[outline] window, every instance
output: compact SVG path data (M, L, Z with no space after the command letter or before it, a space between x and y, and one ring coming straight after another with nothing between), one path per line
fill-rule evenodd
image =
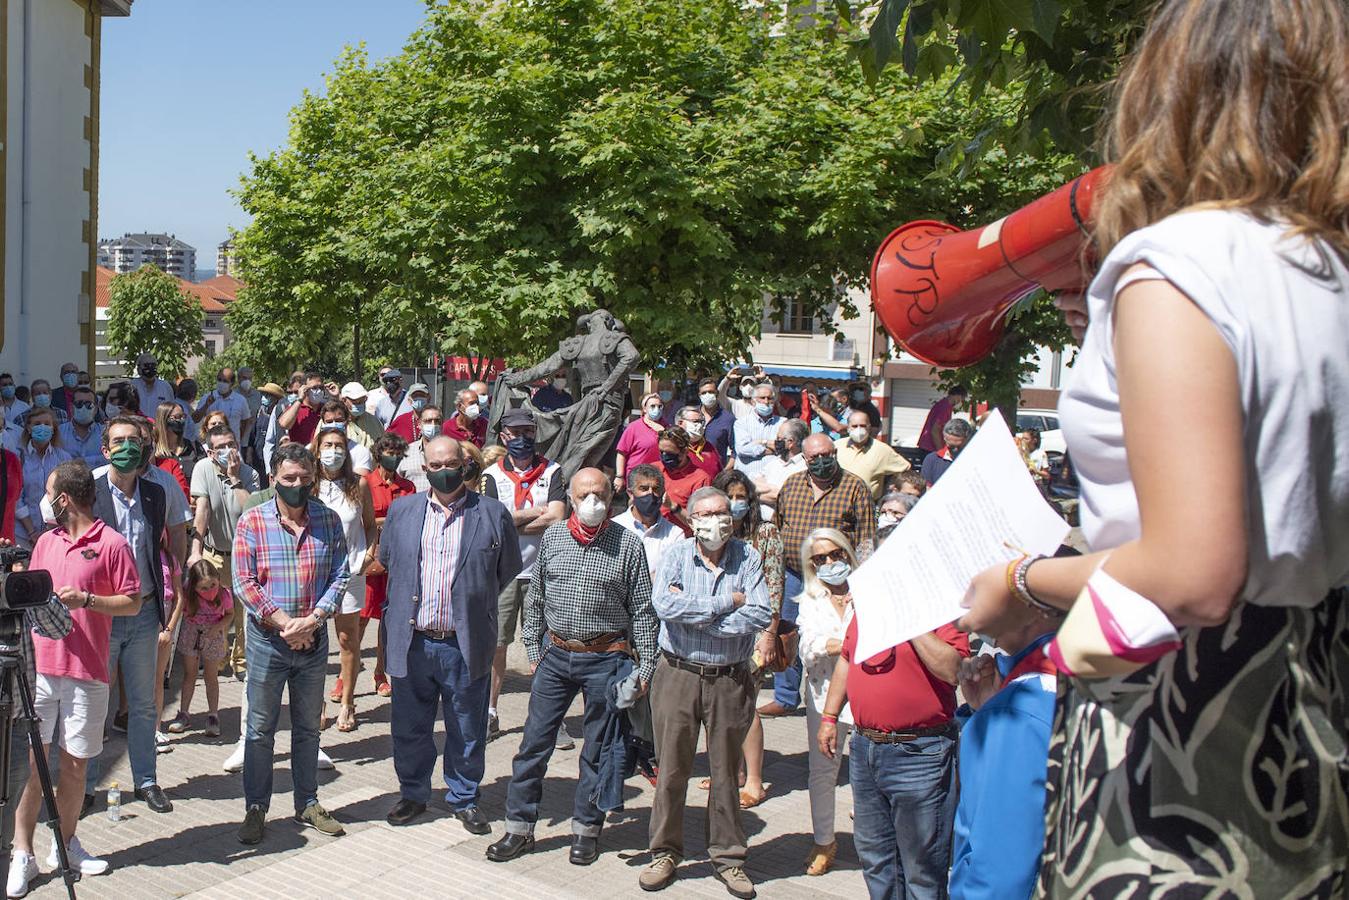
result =
M783 311L779 319L780 333L787 334L810 335L814 333L814 316L809 313L807 304L802 298L789 298L784 301Z
M217 352L217 343L213 340L205 340L205 355L207 358L211 358L215 356Z

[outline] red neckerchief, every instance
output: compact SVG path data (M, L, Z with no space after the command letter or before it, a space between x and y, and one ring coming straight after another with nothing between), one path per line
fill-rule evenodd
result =
M953 460L953 458L949 446L943 446L937 453L938 457L947 460Z
M502 470L514 485L514 509L521 509L534 505L531 490L550 462L544 457L536 455L537 463L529 470L517 472L513 467L513 461L507 456L503 461L508 464L502 466Z
M568 527L570 532L577 542L584 546L588 545L598 538L608 525L608 518L604 519L596 526L592 528L584 525L574 511L567 521Z
M1051 659L1045 655L1045 641L1040 646L1028 653L1011 671L1004 680L1003 684L1009 684L1021 676L1035 672L1054 676L1058 675L1058 669Z

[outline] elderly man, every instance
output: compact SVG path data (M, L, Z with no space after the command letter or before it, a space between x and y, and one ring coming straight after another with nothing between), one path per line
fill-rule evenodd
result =
M255 386L253 369L247 366L238 368L238 383L237 392L248 403L250 420L255 418L261 406L261 395Z
M369 393L368 398L369 409L379 420L386 430L397 414L406 411L406 393L403 389L403 375L398 369L387 365L379 367L378 374L380 386Z
M246 445L251 434L252 422L251 412L247 399L235 391L235 375L232 369L226 367L221 369L217 375L215 390L205 396L197 406L192 415L193 421L199 424L212 412L220 412L225 415L231 430L242 445Z
M659 640L661 655L652 683L651 703L659 771L650 823L651 863L639 878L641 888L650 892L669 886L684 855L684 813L687 788L701 734L706 731L711 778L706 842L716 876L736 898L752 898L756 892L745 871L746 839L741 819L738 778L743 743L752 723L757 684L748 664L757 636L774 619L759 554L748 543L731 537L733 525L728 495L715 487L704 487L692 493L688 513L695 536L667 552L653 586L653 605L661 621Z
M277 416L277 427L287 433L291 441L308 445L321 421L321 410L328 397L322 375L316 371L305 372L303 389L299 402L290 405Z
M684 430L689 435L688 460L695 467L707 473L709 479L714 478L724 467L725 459L706 438L707 424L707 416L699 405L689 405L680 409L676 415L674 424Z
M172 401L175 397L173 386L166 380L158 377L157 359L154 354L146 352L139 355L137 359L137 371L140 377L134 382L139 400L139 414L154 420L159 403ZM133 413L138 410L125 410Z
M798 610L797 597L803 588L799 549L807 536L817 528L833 528L842 532L852 544L861 560L871 555L875 545L876 519L870 491L863 481L840 467L833 442L823 433L809 435L802 444L806 471L788 476L778 495L775 520L785 548L796 548L784 553L784 589L781 621L794 623ZM774 676L774 700L759 708L760 715L770 717L784 715L793 711L800 701L800 659L793 666Z
M465 454L456 439L440 435L427 443L424 465L430 489L395 500L388 510L380 541L380 562L389 571L387 608L381 621L386 647L385 669L393 681L391 724L394 765L399 779L401 799L386 816L391 825L407 825L424 812L430 798L432 770L437 756L434 735L437 712L443 710L445 734L443 769L449 808L471 834L486 834L491 829L478 805L480 781L484 775L488 704L493 655L498 641L493 612L502 586L513 581L521 565L516 532L508 509L501 503L466 489L464 475Z
M638 659L639 692L644 693L655 669L658 622L651 604L651 583L641 539L625 528L609 527L610 479L599 469L583 468L571 479L570 495L574 511L568 521L553 524L543 536L525 605L524 642L534 674L526 724L507 793L506 835L486 850L489 861L511 861L532 848L547 765L566 711L578 692L585 694L584 739L574 800L571 863L587 866L598 857L598 840L605 816L591 797L597 793L601 731L607 716L608 688L630 656Z
M861 410L855 410L848 415L848 436L835 442L839 462L844 470L857 476L867 484L875 501L882 495L888 477L909 470L912 465L887 444L874 438L867 413Z
M802 451L802 444L810 432L807 424L801 419L790 418L782 421L779 425L772 456L766 460L761 476L754 480L764 519L772 520L780 488L789 476L806 469Z
M921 473L929 488L947 471L974 433L974 429L966 419L951 418L943 428L942 433L945 446L939 450L930 453L925 457L921 467Z
M412 482L419 493L428 489L424 464L426 443L443 433L443 413L438 405L425 405L418 412L418 425L415 431L414 439L408 441L406 454L398 466L398 473Z
M735 467L745 472L752 480L762 475L765 464L774 449L778 428L783 418L775 414L776 390L771 382L764 381L753 388L751 413L737 417L734 428Z
M317 463L309 449L295 442L277 448L274 468L275 498L246 511L237 524L233 549L235 597L247 607L248 711L245 733L244 789L246 816L237 838L249 846L262 842L272 792L274 745L283 690L289 694L292 736L290 760L297 822L328 835L342 835L345 829L317 802L317 779L319 730L328 653L327 621L337 609L349 578L346 541L340 516L312 497Z
M458 392L453 415L444 424L442 433L458 440L470 441L480 449L485 445L487 431L487 417L481 414L481 407L476 392L465 389Z
M927 416L917 443L917 447L928 452L936 452L943 444L942 437L945 426L952 418L955 412L967 402L969 392L962 386L956 385L949 389L946 396L934 403Z
M429 405L430 389L425 383L417 383L408 388L405 404L400 411L386 427L387 431L401 436L410 443L418 438L417 427L422 411Z
M386 431L379 418L370 411L369 397L363 385L355 381L346 383L341 389L340 398L350 413L347 431L349 439L369 450L373 448L374 444Z

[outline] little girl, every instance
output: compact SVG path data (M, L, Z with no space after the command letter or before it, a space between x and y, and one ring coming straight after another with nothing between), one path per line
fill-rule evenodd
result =
M205 734L210 737L220 736L218 712L219 694L218 669L226 654L225 633L231 620L233 602L229 591L221 585L218 571L212 563L203 559L189 567L183 602L183 624L177 643L178 654L182 657L183 673L178 714L168 727L169 732L180 733L189 727L189 713L196 682L199 659L202 667L209 710Z

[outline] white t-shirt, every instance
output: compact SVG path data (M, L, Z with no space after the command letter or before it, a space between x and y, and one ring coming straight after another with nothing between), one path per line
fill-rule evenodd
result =
M243 424L251 415L247 399L234 390L227 396L221 396L213 390L204 403L204 408L209 412L221 412L226 416L229 426L242 447L242 430Z
M1284 226L1261 223L1239 211L1204 210L1177 214L1126 237L1108 256L1088 292L1090 325L1059 406L1065 437L1081 487L1082 529L1092 549L1108 549L1139 537L1138 505L1127 467L1115 371L1112 308L1124 272L1134 264L1144 262L1193 301L1213 323L1236 359L1243 409L1249 539L1249 571L1242 599L1261 605L1310 607L1320 603L1331 588L1349 584L1349 266L1322 246L1288 236Z
M658 516L655 525L648 527L638 521L630 507L622 513L612 518L612 523L631 531L641 538L650 573L654 577L658 570L661 558L669 548L685 539L683 532L662 516Z
M162 378L157 378L149 387L142 378L136 377L130 383L137 389L141 414L153 420L160 403L171 401L175 399L174 389L170 383Z

